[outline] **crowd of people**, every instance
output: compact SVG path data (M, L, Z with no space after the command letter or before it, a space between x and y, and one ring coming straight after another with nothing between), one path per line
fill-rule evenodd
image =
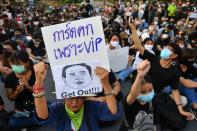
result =
M189 120L197 120L197 25L197 2L174 0L166 2L156 1L132 0L128 2L121 2L111 5L93 6L86 2L79 4L66 4L62 6L41 6L27 7L23 5L11 5L0 7L0 73L1 81L4 85L3 89L6 93L8 99L14 102L14 109L8 113L5 109L5 104L0 95L0 130L4 131L29 129L53 123L57 131L96 131L104 127L113 125L115 121L119 120L124 116L120 129L116 129L122 131L148 129L160 131L166 129L177 130L185 128ZM41 30L41 27L87 18L95 16L101 16L106 43L106 51L129 47L127 68L118 72L109 72L100 66L95 69L95 73L101 80L103 91L95 97L73 97L53 103L47 100L45 96L45 89L44 80L50 65L44 43ZM120 85L129 79L132 83L129 92L124 96L121 91L124 87Z

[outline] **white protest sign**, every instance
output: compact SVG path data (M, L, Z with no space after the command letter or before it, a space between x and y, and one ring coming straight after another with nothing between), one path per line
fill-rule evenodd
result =
M108 50L108 54L111 70L112 68L113 72L118 72L126 68L128 63L129 51L129 47L122 47L124 48L120 48L112 50Z
M190 14L190 18L197 18L197 13L193 12Z
M102 87L99 79L94 73L95 66L100 66L105 68L110 71L109 61L107 56L106 45L103 30L102 24L100 15L99 17L94 17L75 21L59 24L41 28L46 48L50 63L56 87L56 93L57 99L79 96L89 95L97 93L102 91Z

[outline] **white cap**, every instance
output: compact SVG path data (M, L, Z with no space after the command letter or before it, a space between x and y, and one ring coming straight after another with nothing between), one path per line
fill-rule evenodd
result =
M147 33L143 33L141 36L143 42L146 38L150 38L150 35Z

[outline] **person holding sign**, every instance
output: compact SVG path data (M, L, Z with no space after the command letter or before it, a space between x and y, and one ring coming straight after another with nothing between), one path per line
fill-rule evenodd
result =
M98 75L101 80L101 81L104 91L106 98L106 103L91 101L85 101L86 97L82 96L78 97L73 97L67 98L62 102L58 102L54 103L49 106L48 107L46 99L44 95L43 81L44 81L47 70L47 65L41 62L36 65L35 66L36 81L34 87L34 98L36 110L35 118L38 124L43 125L51 123L56 123L56 130L59 131L64 131L62 130L71 131L71 130L76 131L80 130L87 131L97 131L98 129L97 120L109 120L109 121L118 119L122 113L121 109L117 106L116 98L115 97L114 92L111 87L108 80L108 74L109 74L107 70L101 67L97 67L95 70L96 75Z

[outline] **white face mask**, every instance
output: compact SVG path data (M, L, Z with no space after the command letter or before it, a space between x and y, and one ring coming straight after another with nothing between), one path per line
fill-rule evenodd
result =
M182 44L179 45L180 48L184 48L184 45Z
M36 21L37 22L33 22L34 25L38 25L40 23Z
M154 45L149 45L145 44L145 46L144 46L146 50L152 50L153 46Z
M164 39L168 38L168 34L163 34L161 37Z
M18 24L22 24L22 21L18 21Z
M187 26L190 28L193 26L190 24Z
M154 25L158 25L158 21L156 21L155 20Z
M113 47L117 47L119 45L119 41L112 41L110 42Z
M64 22L66 20L62 19L61 18L61 22Z

